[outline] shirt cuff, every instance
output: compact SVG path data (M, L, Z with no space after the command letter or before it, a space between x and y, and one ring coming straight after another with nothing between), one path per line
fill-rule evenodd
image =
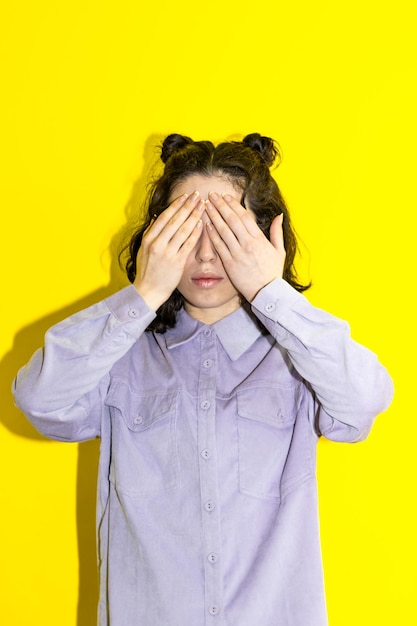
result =
M156 316L155 311L148 306L148 305L131 284L104 300L106 305L114 316L122 323L133 322L139 320L141 321L141 327L143 327L145 321L148 326Z
M277 278L260 290L254 299L251 304L259 313L273 320L275 320L293 307L297 303L305 300L304 296L298 292L287 282L281 278Z

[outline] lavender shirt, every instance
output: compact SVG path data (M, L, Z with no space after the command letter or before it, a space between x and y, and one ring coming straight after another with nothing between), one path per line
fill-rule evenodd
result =
M51 438L69 442L101 437L97 516L101 592L99 611L99 626L323 626L327 623L319 538L315 468L316 443L320 434L336 441L354 442L367 436L375 416L389 405L392 394L391 379L372 353L350 339L348 324L313 306L281 278L260 291L249 310L240 309L209 327L180 311L176 327L162 334L143 332L155 315L131 286L53 327L46 335L45 349L38 351L16 377L14 392L17 404L40 431Z

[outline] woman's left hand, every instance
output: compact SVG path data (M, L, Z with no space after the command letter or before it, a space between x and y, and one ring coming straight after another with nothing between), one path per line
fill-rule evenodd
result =
M240 204L237 199L227 194L222 196L212 191L209 195L209 200L206 204L207 214L210 220L206 227L211 240L233 285L250 303L260 290L275 279L283 275L285 255L282 226L283 214L277 216L273 221L270 228L270 242L265 236L256 223L254 216Z

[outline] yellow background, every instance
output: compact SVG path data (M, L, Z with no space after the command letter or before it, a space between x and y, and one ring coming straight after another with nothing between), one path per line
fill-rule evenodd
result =
M115 250L119 233L143 195L144 181L155 158L154 146L169 132L182 132L196 139L220 140L255 131L278 139L285 159L275 174L291 209L296 227L305 242L303 273L315 282L308 296L312 302L351 322L353 336L376 351L395 379L396 399L390 410L379 418L368 441L354 446L320 442L318 466L323 550L330 626L409 625L416 623L415 411L414 376L416 354L414 297L416 234L415 18L411 1L352 0L348 2L271 0L258 2L171 0L143 3L139 0L33 0L15 1L1 11L0 20L2 56L1 138L1 350L0 441L1 511L0 622L6 626L93 626L95 621L96 579L94 544L94 516L96 441L79 446L44 441L13 406L9 390L13 375L40 343L47 326L124 284L116 269Z

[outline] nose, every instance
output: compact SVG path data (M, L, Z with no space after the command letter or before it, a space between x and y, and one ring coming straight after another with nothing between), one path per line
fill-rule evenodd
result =
M206 226L208 219L206 215L204 215L203 220L203 229L199 240L196 247L196 259L200 262L209 262L215 260L217 256L217 254L208 234Z

